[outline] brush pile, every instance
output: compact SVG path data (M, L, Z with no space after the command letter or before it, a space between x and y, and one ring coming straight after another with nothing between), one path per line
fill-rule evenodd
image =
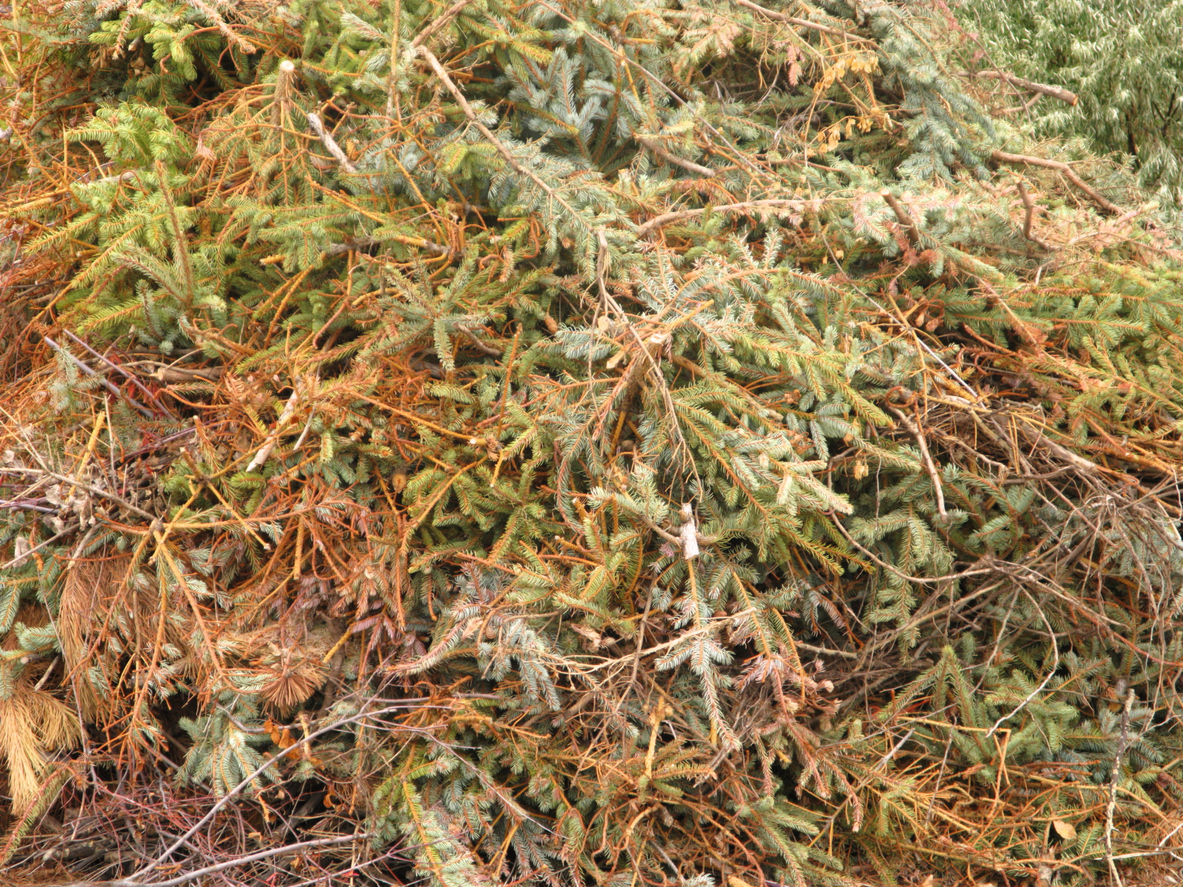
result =
M0 367L6 392L0 407L0 864L28 879L166 885L601 885L605 887L1164 883L1183 858L1183 539L1183 253L1125 169L1064 144L1033 144L1005 111L1016 87L1004 78L964 78L955 31L935 14L875 0L759 4L745 0L289 0L13 0L0 49Z

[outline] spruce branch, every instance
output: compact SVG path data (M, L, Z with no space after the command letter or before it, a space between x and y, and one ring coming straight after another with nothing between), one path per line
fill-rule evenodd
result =
M325 128L318 114L310 111L307 115L309 127L346 173L355 175L358 171L356 167L337 143L333 137Z
M709 177L715 175L715 170L676 156L667 151L658 141L637 134L635 138L644 147L668 162L684 169L697 175Z
M900 409L893 406L888 407L897 416L916 440L920 451L923 464L932 482L936 499L937 511L941 518L947 518L943 488L940 476L931 455L924 435L918 425Z
M257 48L249 41L228 25L224 18L212 7L203 0L185 0L188 4L205 16L226 39L228 43L248 55L253 54Z
M1018 165L1026 165L1052 169L1061 173L1089 198L1098 207L1106 212L1117 214L1121 214L1123 209L1110 201L1089 185L1074 171L1068 163L1026 155L1014 154L995 149L991 152L991 156L996 162Z
M910 243L915 247L920 243L920 235L916 224L907 211L895 196L890 189L880 190L880 195L893 211L904 230Z
M294 415L299 398L299 389L297 384L290 395L283 410L278 418L275 426L266 443L260 448L247 466L246 471L253 472L259 469L267 461L274 449L284 428Z
M977 72L975 76L982 78L997 79L1031 92L1052 97L1071 105L1076 105L1079 97L1074 93L1062 87L1034 82L1000 70L984 70Z
M871 40L843 30L809 20L768 9L748 0L734 0L738 5L755 12L767 18L788 23L798 27L853 41L874 45Z
M794 199L774 198L711 206L701 208L671 211L656 216L638 227L637 232L638 238L643 238L660 228L676 222L709 214L720 213L739 213L756 211L787 210L793 213L800 213L812 209L819 209L818 202Z

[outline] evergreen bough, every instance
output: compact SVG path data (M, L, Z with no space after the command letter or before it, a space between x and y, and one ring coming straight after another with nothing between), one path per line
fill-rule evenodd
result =
M946 65L940 30L915 9L880 3L627 2L72 0L13 12L5 55L4 240L4 577L0 592L0 746L13 813L2 861L27 867L52 859L121 883L354 881L434 884L891 884L961 873L1085 883L1102 874L1154 878L1179 852L1180 502L1183 254L1157 230L1134 182L1098 160L1069 177L991 116ZM56 804L99 851L82 855L35 821Z

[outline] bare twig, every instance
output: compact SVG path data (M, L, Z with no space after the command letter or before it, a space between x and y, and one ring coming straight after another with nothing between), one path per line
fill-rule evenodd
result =
M1034 689L1010 712L997 720L994 724L984 735L988 740L1007 721L1016 715L1043 691L1053 678L1060 666L1060 657L1055 630L1044 614L1042 609L1029 593L1023 590L1024 593L1044 622L1047 627L1053 654L1053 663L1041 683Z
M697 527L693 512L693 505L689 503L683 503L681 513L683 522L680 531L684 558L688 561L700 555L697 535Z
M1025 214L1023 228L1023 234L1024 238L1045 249L1049 248L1048 244L1032 234L1032 229L1035 207L1035 202L1024 182L1020 181L1018 185L1018 190L1025 208Z
M83 361L59 345L47 336L43 336L43 340L56 352L63 355L86 374L99 380L112 395L125 401L147 418L155 418L153 413L133 398L123 392L100 373L93 369Z
M69 330L63 330L64 334L98 360L102 361L106 366L122 375L140 390L163 412L169 412L156 395L144 386L136 376L117 364L111 361Z
M27 558L31 556L40 550L59 540L73 532L79 527L72 525L66 529L43 541L36 546L25 551L7 562L0 564L0 570L5 570L17 566Z
M72 477L44 469L26 468L0 468L0 473L7 474L28 474L45 476L61 482L75 486L114 503L150 521L156 521L158 517L128 502L115 494L101 488Z
M270 756L219 799L197 822L151 862L133 874L126 882L130 885L140 884L145 876L166 863L177 850L184 846L195 835L208 825L220 811L247 788L270 767L289 754L291 750L351 723L405 710L415 702L428 702L425 698L400 700L398 704L368 711L364 703L361 711L346 718L338 719L298 738L290 746L281 749ZM150 887L161 887L157 883Z
M216 10L202 0L187 0L188 4L203 14L226 39L228 43L246 54L253 54L257 48L249 41L232 28Z
M352 835L341 835L310 840L272 848L236 857L164 880L147 882L131 878L101 882L101 887L178 887L233 868L268 859L309 850L354 843L370 838L370 833L360 832ZM100 887L93 881L56 885L56 887Z
M422 43L444 26L450 22L452 18L470 4L473 0L458 0L453 5L432 20L430 24L417 34L411 44L412 49L418 48Z
M424 239L388 234L382 238L372 237L362 237L350 239L343 243L330 245L325 251L326 256L336 256L392 241L420 248L435 255L444 256L451 255L451 250L447 247Z
M1077 469L1091 474L1102 470L1102 466L1073 452L1049 439L1042 431L1023 421L1015 422L1016 430L1030 441L1040 446L1046 447L1052 454L1067 462Z

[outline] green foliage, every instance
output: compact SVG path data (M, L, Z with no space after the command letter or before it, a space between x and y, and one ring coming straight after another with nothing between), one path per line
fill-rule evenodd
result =
M1074 106L1043 98L1028 114L1039 136L1082 137L1094 152L1125 154L1137 172L1140 184L1166 206L1178 209L1183 201L1183 167L1178 160L1183 143L1183 48L1176 36L1183 5L1173 0L1136 3L1120 0L1080 3L1069 0L1005 0L1001 2L961 1L953 7L960 20L979 37L991 63L1024 78L1065 87L1079 98Z
M30 26L29 50L56 76L82 58L93 67L84 97L42 99L44 124L20 123L4 149L32 263L13 267L14 282L48 287L35 330L58 344L50 367L41 341L19 339L12 427L4 432L2 543L13 552L0 592L0 696L13 700L60 655L54 691L74 700L96 737L91 778L168 785L192 807L235 794L245 837L284 851L307 835L365 834L354 855L321 848L331 877L460 884L849 884L868 859L889 883L915 852L933 872L1021 871L1052 860L1083 880L1139 853L1134 830L1113 830L1113 815L1157 829L1179 810L1181 588L1178 470L1183 459L1183 262L1175 244L1131 214L1101 220L1052 171L1039 178L1038 233L1012 170L997 168L998 125L951 75L933 24L916 9L879 4L524 2L143 2L70 3ZM241 878L296 884L297 867L267 869L244 839L169 809L157 832L206 836L183 850L246 858ZM1072 821L1077 837L1050 856L1046 823ZM63 178L41 197L30 146Z

